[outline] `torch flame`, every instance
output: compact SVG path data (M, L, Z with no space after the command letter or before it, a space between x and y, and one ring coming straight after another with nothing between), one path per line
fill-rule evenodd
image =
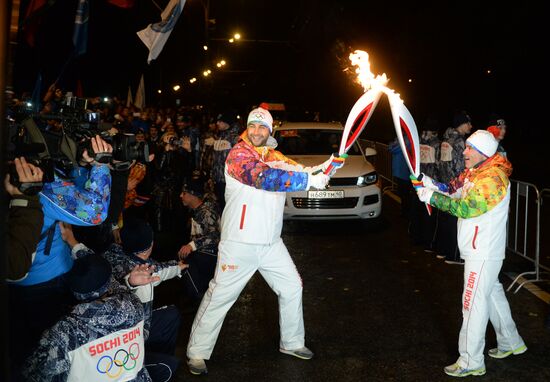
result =
M389 97L395 100L402 102L398 93L388 87L386 83L390 82L385 73L375 76L370 67L369 56L367 52L360 50L356 50L348 56L352 65L357 67L355 71L357 74L357 81L363 88L365 92L373 88L377 88L385 93Z

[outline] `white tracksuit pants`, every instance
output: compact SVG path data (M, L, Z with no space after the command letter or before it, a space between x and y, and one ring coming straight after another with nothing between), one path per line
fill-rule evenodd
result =
M258 270L271 288L278 295L279 307L280 347L289 350L304 347L304 327L302 307L302 282L297 270L281 238L271 245L257 245L226 241L221 241L219 245L218 261L214 278L210 282L208 291L205 293L194 320L187 349L187 356L191 359L209 359L220 331L224 318L254 273Z
M460 356L457 362L461 367L468 369L475 369L484 367L484 359L485 337L488 319L490 320L496 332L498 348L502 350L513 350L525 344L520 336L511 315L510 308L502 285L497 278L502 266L502 260L472 260L466 259L464 266L464 288L462 298L463 321L459 336L459 350Z

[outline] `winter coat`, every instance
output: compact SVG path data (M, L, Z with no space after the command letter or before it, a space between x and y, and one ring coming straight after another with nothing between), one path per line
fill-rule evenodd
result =
M459 133L455 128L449 128L445 131L441 145L439 175L438 180L444 183L449 183L454 178L458 176L464 169L464 161L463 152L465 148L465 137Z
M229 153L225 166L226 189L225 194L226 202L221 221L221 241L226 240L254 244L271 244L280 240L283 218L283 214L286 192L306 190L308 186L308 173L303 171L303 167L270 146L255 147L249 142L245 132L241 135L242 139Z
M79 168L79 174L74 181L64 180L56 177L54 182L46 183L39 195L44 215L44 220L40 241L37 246L31 267L28 273L24 278L14 281L14 284L23 286L39 284L50 280L65 273L71 269L73 262L70 247L62 240L58 224L59 220L73 225L86 226L98 225L106 219L110 201L111 177L109 168L104 165L100 166L92 166L91 170Z
M512 171L512 165L505 157L496 154L473 168L464 170L459 176L450 183L446 194L434 192L430 200L430 204L445 212L458 217L457 239L462 259L487 260L501 260L505 258L506 236L506 230L510 197L510 186L509 177Z

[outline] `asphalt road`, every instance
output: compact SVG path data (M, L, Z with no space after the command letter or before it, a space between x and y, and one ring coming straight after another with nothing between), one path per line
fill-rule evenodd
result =
M458 358L457 345L461 319L462 266L447 264L410 243L407 234L407 222L398 214L398 204L385 196L382 220L377 227L352 221L348 222L286 223L283 238L303 278L304 290L304 311L307 346L315 352L315 358L307 362L278 353L278 314L276 297L258 273L253 278L227 316L211 360L207 362L210 374L198 377L189 374L185 365L185 350L195 309L175 292L180 285L171 281L159 286L156 298L158 304L174 302L183 310L183 321L176 354L183 360L174 380L179 381L199 380L220 381L441 381L453 379L444 374L442 368ZM497 361L486 356L487 374L483 377L468 377L488 381L550 381L550 330L544 328L544 320L549 311L549 306L523 288L516 294L507 294L517 326L529 349L525 354ZM494 332L489 324L486 349L496 346ZM513 272L517 262L505 261L504 272ZM506 288L512 281L501 273L501 281Z

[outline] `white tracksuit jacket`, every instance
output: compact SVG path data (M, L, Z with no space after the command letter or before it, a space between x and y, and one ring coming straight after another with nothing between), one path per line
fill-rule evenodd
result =
M285 191L305 190L308 186L308 175L301 166L269 147L255 148L244 139L230 150L225 166L226 189L225 194L226 204L221 221L221 235L216 272L202 301L192 326L187 352L188 358L199 359L209 359L226 314L255 272L259 271L279 298L280 336L280 347L291 350L304 347L304 327L302 309L302 286L301 279L281 237Z
M457 362L461 367L468 369L476 369L484 367L485 332L489 319L496 331L498 348L505 351L516 349L524 345L512 318L510 308L498 276L505 256L506 240L506 227L510 197L510 187L508 177L512 170L511 165L504 157L496 154L472 169L467 169L451 182L448 192L457 198L435 192L431 199L430 204L458 217L457 235L461 258L465 259L464 270L464 286L462 300L463 323L459 335L459 350L460 356Z

